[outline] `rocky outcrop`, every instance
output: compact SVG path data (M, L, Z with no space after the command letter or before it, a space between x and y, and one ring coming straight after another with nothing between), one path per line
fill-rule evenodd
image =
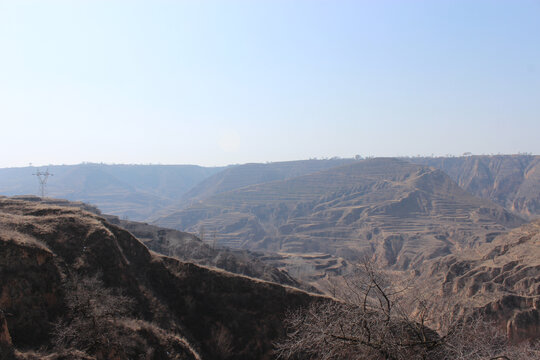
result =
M515 312L510 319L507 324L507 333L510 339L514 341L519 341L523 339L538 339L540 332L540 314L537 306L536 308L530 308L523 311Z
M0 359L8 359L13 356L13 346L6 319L3 311L0 309Z
M3 346L12 346L12 342L10 334L8 328L6 319L3 311L1 309L0 311L0 344Z
M460 306L472 306L505 329L509 338L516 342L528 339L539 339L540 333L540 222L536 221L501 235L495 237L492 243L481 246L476 249L444 257L425 264L422 276L424 283L441 290L438 296L457 299Z

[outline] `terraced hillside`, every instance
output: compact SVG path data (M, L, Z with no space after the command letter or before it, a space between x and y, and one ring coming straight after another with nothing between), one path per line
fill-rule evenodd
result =
M230 167L204 180L189 191L182 198L183 202L193 202L200 201L217 194L233 190L252 185L287 179L328 169L334 167L354 162L354 159L330 159L326 160L306 160L282 162L263 163L254 163Z
M397 159L385 158L361 161L289 179L258 184L214 195L183 210L157 220L158 225L197 233L201 227L210 232L216 232L219 243L230 247L298 253L315 252L332 254L353 261L367 253L377 255L380 260L398 268L406 268L425 259L448 254L457 249L492 240L494 236L508 229L522 224L523 220L490 201L475 197L464 191L443 172Z
M490 200L526 218L533 219L540 217L540 156L524 155L498 155L494 156L471 156L444 158L410 158L409 161L416 163L434 167L443 170L464 189L473 194Z

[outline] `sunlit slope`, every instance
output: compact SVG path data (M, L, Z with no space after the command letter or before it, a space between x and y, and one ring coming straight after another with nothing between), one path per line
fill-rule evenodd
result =
M254 185L212 196L185 209L158 220L157 224L198 233L202 227L206 233L214 233L220 243L227 246L290 252L319 252L335 254L348 259L356 259L366 253L375 253L388 264L406 267L425 258L447 254L455 249L490 240L497 234L524 221L492 202L475 197L464 191L442 171L391 158L382 158L362 161L286 180Z

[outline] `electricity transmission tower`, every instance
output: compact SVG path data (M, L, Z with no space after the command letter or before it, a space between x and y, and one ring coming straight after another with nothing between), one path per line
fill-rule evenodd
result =
M51 173L49 173L48 169L44 172L43 172L39 170L35 173L33 175L38 177L38 178L40 185L40 191L42 199L44 196L45 198L45 190L47 181L49 176L53 176L53 174Z

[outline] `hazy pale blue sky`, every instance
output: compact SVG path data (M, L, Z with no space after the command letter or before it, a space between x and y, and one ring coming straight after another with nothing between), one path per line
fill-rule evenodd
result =
M218 1L120 1L80 0L50 1L0 0L0 166L94 162L121 163L185 163L212 165L338 156L369 155L379 156L478 153L540 153L540 1L453 0L399 1L284 0Z

